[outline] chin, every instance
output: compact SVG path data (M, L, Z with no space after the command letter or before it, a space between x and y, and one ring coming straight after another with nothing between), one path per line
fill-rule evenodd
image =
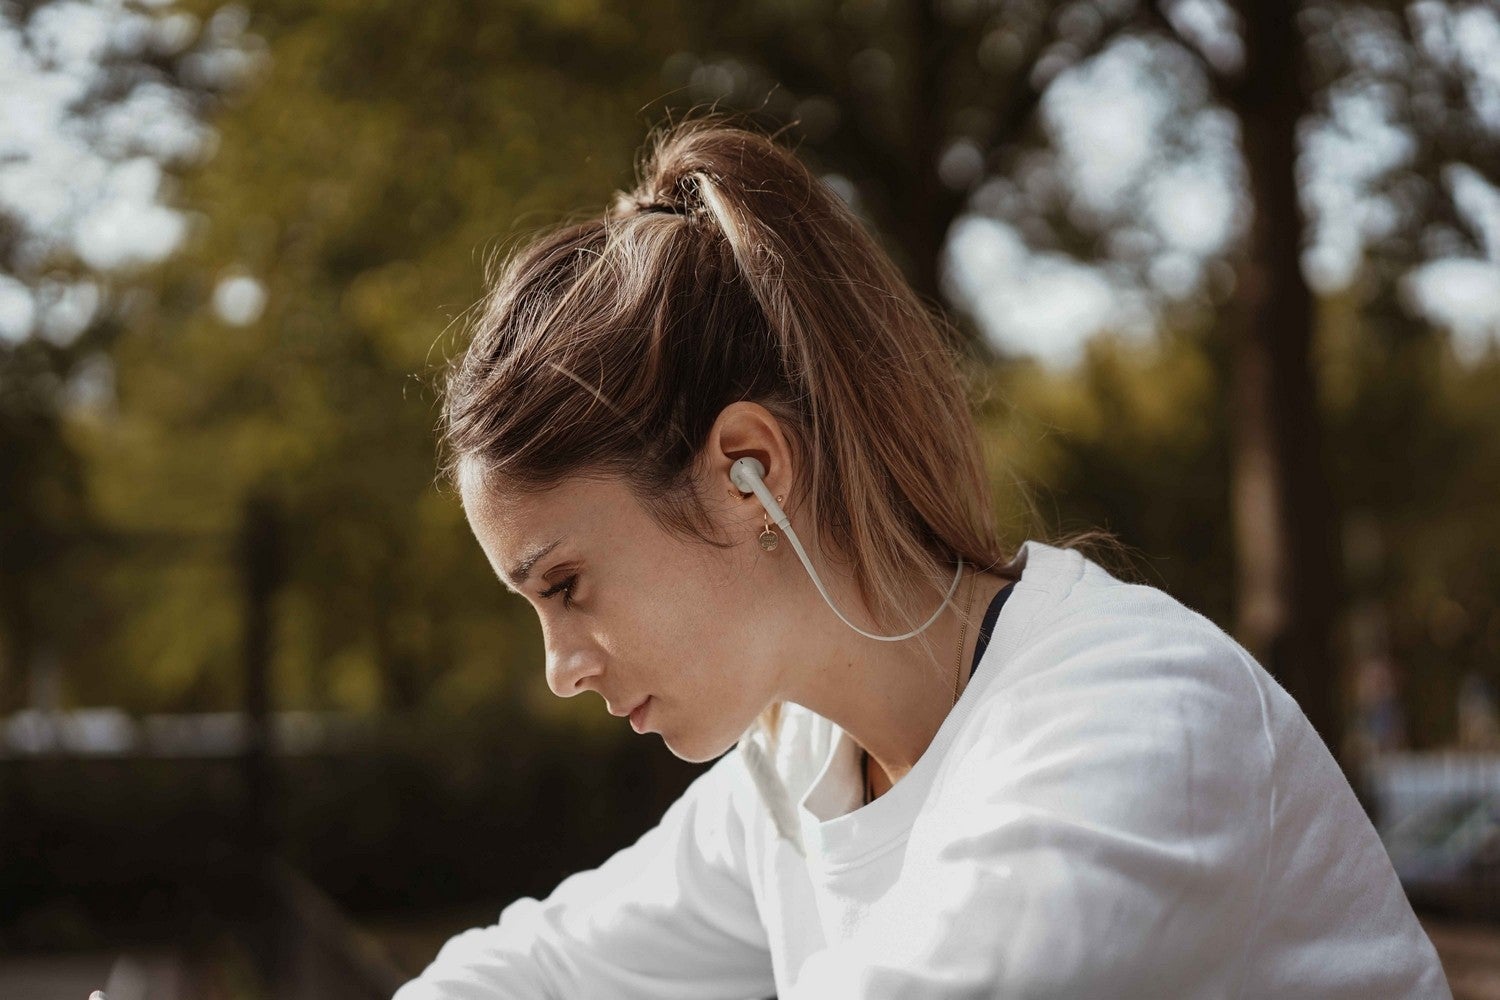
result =
M717 737L702 733L693 733L686 739L667 733L661 733L663 742L676 757L690 763L709 763L722 756L738 743L739 734L727 738Z

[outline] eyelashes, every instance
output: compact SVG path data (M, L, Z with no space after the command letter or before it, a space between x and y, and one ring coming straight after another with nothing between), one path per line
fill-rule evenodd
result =
M572 596L578 578L577 574L571 574L557 584L541 592L539 596L548 600L559 593L563 594L563 609L569 609L573 607Z

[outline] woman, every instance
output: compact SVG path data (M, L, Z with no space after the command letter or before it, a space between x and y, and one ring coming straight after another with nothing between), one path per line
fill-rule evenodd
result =
M642 166L642 182L600 217L548 231L514 254L497 277L476 335L445 383L444 467L496 576L535 606L545 635L547 683L562 698L589 691L686 761L712 762L648 833L597 868L566 877L547 898L513 901L493 925L456 935L397 999L602 998L1314 997L1449 997L1444 975L1371 826L1325 746L1285 691L1226 633L1159 589L1118 580L1067 542L1002 547L954 341L839 199L773 139L708 116L661 131Z

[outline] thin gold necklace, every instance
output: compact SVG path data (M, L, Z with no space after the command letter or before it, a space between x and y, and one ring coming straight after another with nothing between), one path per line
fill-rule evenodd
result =
M972 603L973 592L978 573L971 577L967 593L965 609L961 623L959 641L956 656L954 688L954 706L958 700L961 675L962 656L968 618ZM862 748L862 758L861 765L864 783L864 803L869 804L875 798L869 770L869 752Z

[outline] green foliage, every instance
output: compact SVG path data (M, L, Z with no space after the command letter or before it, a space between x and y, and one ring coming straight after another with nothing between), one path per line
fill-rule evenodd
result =
M1374 316L1349 296L1324 302L1322 370L1329 413L1329 469L1349 529L1350 601L1372 600L1385 610L1386 626L1365 640L1388 654L1402 675L1410 738L1418 747L1447 743L1455 737L1455 705L1462 678L1471 671L1488 678L1492 690L1500 685L1500 479L1500 350L1471 364L1459 361L1448 337L1417 328L1395 337L1382 334L1400 315Z
M64 634L66 625L75 625L74 609L55 596L71 582L69 559L80 527L88 521L83 468L68 448L54 401L68 363L66 352L38 339L11 343L0 340L0 710L21 701L22 671L8 668L37 656L42 634Z
M468 533L455 498L434 482L434 400L428 384L481 291L482 265L496 244L604 198L627 180L670 34L643 18L627 23L586 6L511 5L500 10L462 3L298 5L258 5L250 30L265 34L275 61L257 89L216 121L221 137L212 164L185 180L180 200L203 214L191 245L156 277L152 300L114 347L118 411L75 426L98 512L123 535L162 534L164 557L125 559L109 580L110 599L124 625L69 666L74 698L88 703L103 695L136 710L234 705L240 667L240 584L231 554L244 494L268 487L285 510L291 564L277 607L277 703L288 706L410 709L429 699L448 708L534 692L541 675L529 612L503 595ZM263 311L247 325L228 324L212 307L221 280L251 275L267 292ZM127 691L109 681L115 675L133 678Z
M1163 588L1227 628L1232 620L1229 533L1227 529L1227 416L1223 404L1222 375L1203 346L1204 331L1168 331L1146 343L1108 335L1091 343L1075 369L1054 373L1029 362L997 368L991 399L980 410L997 490L1001 522L1046 541L1093 527L1110 530L1128 547L1124 562L1103 552L1089 554L1124 575Z

